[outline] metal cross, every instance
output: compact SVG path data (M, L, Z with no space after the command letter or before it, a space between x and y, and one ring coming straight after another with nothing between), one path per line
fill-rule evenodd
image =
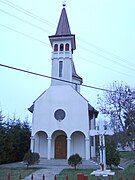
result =
M63 0L63 7L67 6L66 5L66 0Z

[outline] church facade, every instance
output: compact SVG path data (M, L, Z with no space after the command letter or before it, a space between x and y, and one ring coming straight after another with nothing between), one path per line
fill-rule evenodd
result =
M34 101L32 106L28 108L31 113L33 113L32 125L31 144L31 151L39 153L41 158L52 159L67 159L73 154L77 153L84 159L88 160L95 157L95 138L89 134L91 129L95 129L95 120L98 115L98 113L80 93L80 87L83 81L83 80L76 72L75 66L73 60L73 53L76 47L75 35L71 33L65 6L63 7L55 35L49 37L50 42L52 49L52 75L51 84L49 88L45 91Z

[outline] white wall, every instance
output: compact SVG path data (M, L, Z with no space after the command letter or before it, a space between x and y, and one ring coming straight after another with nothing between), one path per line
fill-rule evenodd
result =
M51 137L52 133L57 130L62 130L66 132L67 133L67 137L70 137L73 132L76 131L80 131L84 133L87 138L88 136L89 129L88 108L88 102L78 93L71 87L69 86L51 86L47 91L38 98L34 104L33 120L32 135L32 136L38 131L43 131L47 133L48 137ZM65 111L66 115L65 119L63 121L59 122L55 119L54 114L54 112L58 109L62 109Z

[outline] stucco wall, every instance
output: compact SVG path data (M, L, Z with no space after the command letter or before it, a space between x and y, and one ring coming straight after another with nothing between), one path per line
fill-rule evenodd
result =
M72 133L76 131L80 131L84 133L87 138L88 136L89 129L88 108L88 102L70 86L52 86L45 92L35 101L34 106L33 118L32 133L32 137L36 132L41 131L43 131L47 133L48 137L51 137L52 133L57 130L62 130L66 132L68 138L69 137L70 137ZM62 109L65 111L66 115L64 119L60 122L55 119L54 114L54 112L58 109Z

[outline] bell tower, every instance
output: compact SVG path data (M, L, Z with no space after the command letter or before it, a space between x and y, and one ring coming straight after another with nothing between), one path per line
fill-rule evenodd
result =
M79 90L79 86L82 82L82 78L77 75L73 61L73 52L76 48L75 35L71 33L67 15L65 7L65 4L63 4L63 8L61 14L56 31L55 35L51 36L49 36L49 38L52 48L52 58L51 56L52 62L52 77L59 79L59 80L52 79L51 82L51 86L64 85L70 85L75 88L78 86L78 92ZM72 84L74 80L75 78L76 84ZM70 82L72 83L67 83L66 81Z

